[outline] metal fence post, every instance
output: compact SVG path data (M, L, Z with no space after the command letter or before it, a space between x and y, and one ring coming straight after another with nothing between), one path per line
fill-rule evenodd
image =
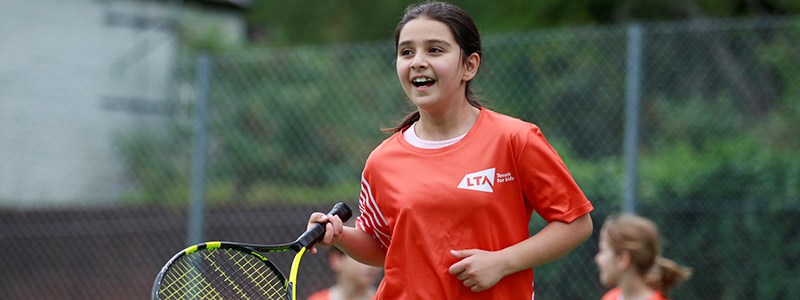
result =
M206 54L202 54L198 56L196 68L196 80L197 101L195 109L194 138L194 148L192 161L191 178L190 187L191 185L190 203L188 219L187 245L193 245L201 242L203 238L203 234L205 207L205 191L207 152L207 140L208 132L207 125L210 88L211 68L211 58Z
M640 99L642 54L643 43L642 38L644 30L640 24L631 24L628 28L627 33L628 39L626 69L626 79L625 94L626 100L625 109L624 154L625 174L623 190L623 196L622 211L628 213L636 213L636 208L638 185L638 168L637 164L638 156L639 124Z

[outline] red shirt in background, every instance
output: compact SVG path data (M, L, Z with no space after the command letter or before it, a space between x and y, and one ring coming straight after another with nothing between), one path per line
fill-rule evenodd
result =
M621 298L621 289L619 288L614 288L610 290L600 299L603 300L620 300ZM646 300L668 300L660 291L656 291Z

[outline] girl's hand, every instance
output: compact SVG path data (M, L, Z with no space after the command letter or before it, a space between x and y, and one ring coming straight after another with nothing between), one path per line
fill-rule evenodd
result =
M507 275L496 252L492 252L475 249L467 250L452 250L450 251L453 256L462 259L449 267L449 273L456 276L463 284L474 292L482 291L490 288L506 275Z
M309 229L316 224L325 224L325 234L322 239L317 243L326 246L331 246L340 239L343 232L343 223L339 217L335 215L328 215L319 212L315 212L310 216L307 227ZM314 254L317 254L316 244L307 250Z

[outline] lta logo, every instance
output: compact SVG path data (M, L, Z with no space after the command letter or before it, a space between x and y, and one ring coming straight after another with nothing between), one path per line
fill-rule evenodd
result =
M462 180L458 186L458 188L485 192L493 192L493 188L495 175L495 168L492 168L465 175Z

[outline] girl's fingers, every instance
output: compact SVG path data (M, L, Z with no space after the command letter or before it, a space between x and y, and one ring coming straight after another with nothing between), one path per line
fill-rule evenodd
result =
M323 223L327 221L328 217L324 214L319 212L314 212L309 218L307 229L310 229L314 224L319 223Z

